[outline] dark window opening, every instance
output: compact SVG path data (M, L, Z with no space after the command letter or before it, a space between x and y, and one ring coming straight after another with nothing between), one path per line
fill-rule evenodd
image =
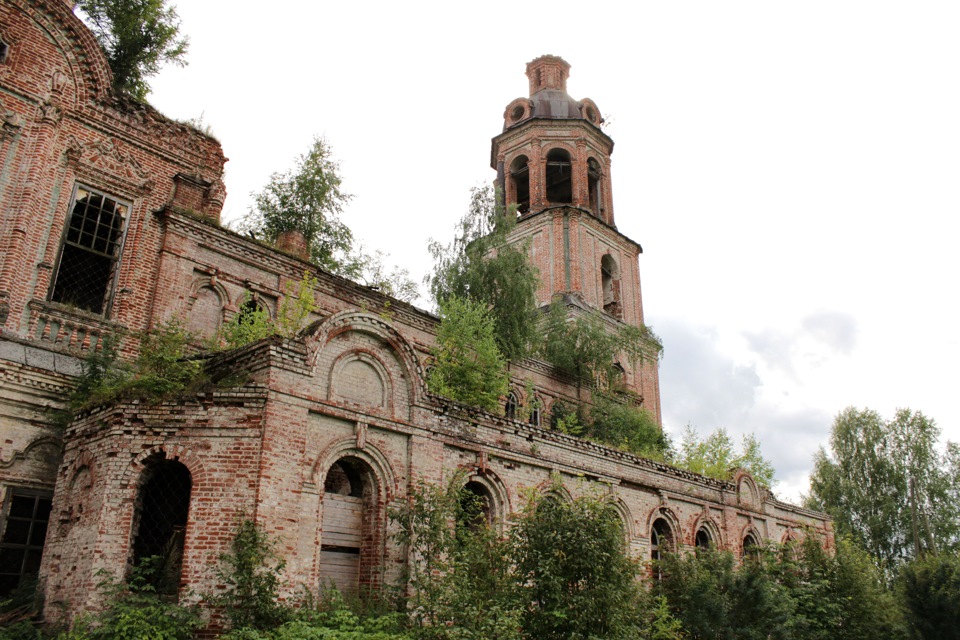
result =
M522 215L530 211L529 171L528 160L526 156L520 156L511 163L510 176L512 187L513 202L517 205L517 214Z
M531 402L529 417L529 424L537 427L541 427L542 413L542 401L535 396Z
M511 120L514 122L521 120L525 114L525 108L521 105L516 105L513 109L511 113Z
M51 507L51 499L49 495L36 494L32 492L13 489L9 495L2 537L0 541L0 597L8 595L23 581L36 577L39 570Z
M0 38L0 64L6 63L9 50L9 45Z
M84 187L77 187L64 235L56 274L50 297L52 301L73 305L81 309L101 314L108 308L109 290L114 277L121 247L129 206L103 194Z
M695 539L695 546L699 549L708 549L712 547L713 543L709 533L706 529L702 528L697 531Z
M658 518L653 524L651 532L651 559L653 563L652 569L654 580L660 580L663 576L661 562L665 554L673 551L673 537L671 529L667 521L662 518Z
M474 531L485 525L492 525L492 496L484 485L474 480L466 484L460 494L458 518L458 526Z
M561 149L555 149L548 152L546 167L546 192L548 201L554 203L571 203L573 198L572 187L572 167L569 153Z
M588 205L596 215L600 215L602 211L601 182L601 172L599 163L593 158L588 159L588 196L589 200Z
M508 394L505 405L505 417L511 419L516 419L518 407L518 400L515 394L512 392Z
M140 566L147 558L156 570L150 577L158 594L170 596L176 595L179 589L183 553L192 486L192 477L187 467L178 461L165 459L161 454L147 459L137 502L136 529L133 546L133 560L135 566Z
M324 488L325 493L334 494L359 498L363 498L363 483L361 474L350 461L345 459L337 462L331 468L326 476Z
M743 541L743 546L742 550L744 559L756 560L760 560L760 547L757 540L753 534L748 534Z

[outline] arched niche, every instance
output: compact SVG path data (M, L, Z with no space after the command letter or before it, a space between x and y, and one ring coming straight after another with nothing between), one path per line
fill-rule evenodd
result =
M693 528L695 532L692 542L695 549L718 549L722 547L722 539L719 526L713 520L706 517L702 517L698 519Z
M308 362L317 385L317 395L322 398L333 398L338 394L344 397L347 381L339 381L336 368L358 359L365 367L355 364L355 371L372 378L374 371L383 385L387 397L384 405L394 417L408 419L413 405L426 394L424 369L413 348L395 329L382 318L361 312L344 312L314 323L302 331L308 351Z
M186 318L186 330L203 338L212 338L217 335L223 318L223 310L228 301L227 293L219 283L212 283L209 279L205 279L196 284L190 298Z
M600 266L602 305L604 311L609 314L617 318L622 318L621 287L621 275L619 266L616 260L610 253L602 255Z
M333 401L344 401L392 414L394 397L392 380L387 368L375 355L362 351L348 351L339 357L331 367L328 388L328 398Z

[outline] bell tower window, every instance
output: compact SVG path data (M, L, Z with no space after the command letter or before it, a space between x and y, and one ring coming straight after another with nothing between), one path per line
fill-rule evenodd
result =
M510 176L513 199L512 200L517 206L517 214L522 215L529 212L530 206L529 172L528 159L526 156L521 155L512 162L510 170Z
M562 149L553 149L547 154L546 173L546 192L548 201L552 203L568 204L572 202L572 172L571 161L569 153Z

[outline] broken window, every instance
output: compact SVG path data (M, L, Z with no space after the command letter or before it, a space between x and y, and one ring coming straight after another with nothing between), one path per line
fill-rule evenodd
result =
M547 200L552 203L572 203L572 167L569 153L562 149L553 149L547 154L546 173L546 188Z
M662 578L662 570L660 563L666 553L673 551L673 536L671 528L668 522L662 518L658 518L653 524L651 532L651 559L653 563L653 577L656 581Z
M68 304L102 315L109 310L109 295L120 255L125 225L130 205L92 189L78 185L75 190L70 213L65 226L58 263L50 295L52 301Z
M601 175L601 169L598 161L591 157L588 161L588 196L589 200L588 205L598 217L602 212Z
M0 64L6 63L9 50L9 45L0 37Z
M529 423L534 426L539 427L541 426L542 414L542 408L543 404L541 399L535 395L530 402Z
M713 542L710 534L707 529L702 527L697 532L695 538L695 547L699 549L707 549L713 547Z
M471 530L476 530L483 526L492 524L493 512L493 504L492 497L486 486L477 481L470 481L464 487L460 494L458 520L458 525Z
M5 508L5 519L2 524L3 530L0 539L0 597L7 595L23 581L38 575L51 507L51 496L47 494L18 489L11 489Z
M510 392L507 397L505 404L505 417L512 419L516 419L517 412L519 404L516 394L514 392Z
M512 195L512 202L517 205L517 214L522 215L530 211L529 167L528 164L528 157L521 155L514 160L511 165L510 172Z
M157 571L151 576L154 588L162 595L176 595L179 589L183 553L192 486L192 475L185 465L178 461L165 458L163 454L158 454L146 459L136 505L133 550L133 561L135 566L140 566L147 558Z
M605 312L617 318L621 318L622 307L620 303L620 277L619 268L615 260L609 253L602 257L601 262L602 305Z
M744 537L742 548L742 553L743 559L760 560L760 546L756 537L751 532Z

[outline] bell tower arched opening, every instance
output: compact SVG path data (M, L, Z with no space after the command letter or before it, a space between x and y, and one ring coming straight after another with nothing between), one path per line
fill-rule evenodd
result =
M570 155L565 149L552 149L547 155L545 180L547 200L551 203L558 204L568 204L573 202L573 196L572 166Z
M524 155L520 155L511 163L510 172L510 185L509 202L517 205L517 215L524 215L530 211L530 182L528 158Z

